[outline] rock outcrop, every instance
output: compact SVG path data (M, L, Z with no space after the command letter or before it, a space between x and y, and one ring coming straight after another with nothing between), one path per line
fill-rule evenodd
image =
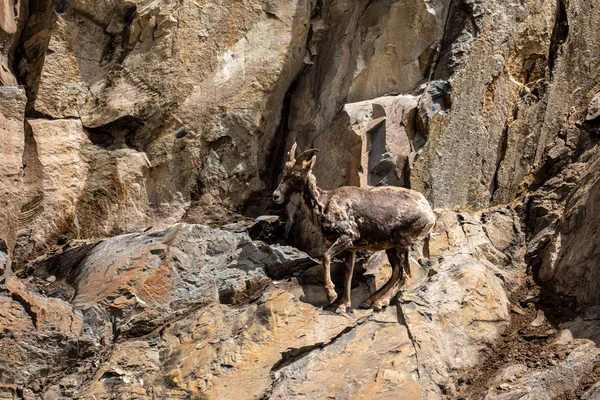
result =
M152 233L119 236L99 242L80 243L19 272L29 277L24 284L12 277L3 326L6 332L21 332L37 345L22 348L21 337L6 337L0 355L2 359L0 377L32 392L32 396L47 396L111 398L117 392L133 396L179 398L206 396L213 398L257 398L268 396L275 398L318 397L347 393L393 397L400 393L439 397L442 389L452 393L454 374L477 364L480 351L495 340L509 322L509 295L524 276L524 244L518 219L511 210L499 209L480 214L444 212L428 244L428 256L417 246L413 253L423 264L413 261L414 277L399 302L382 313L358 310L341 316L316 306L325 295L321 284L311 283L310 270L315 263L310 257L289 247L252 241L247 234L218 230L199 225L178 224ZM384 281L377 276L389 274L390 266L379 262L353 291L354 304L359 304ZM46 354L46 365L37 364L36 357L28 356L60 340L65 342L60 351ZM73 288L61 300L53 287L60 281L63 288ZM44 378L39 377L41 367L55 371ZM30 371L17 379L13 374L19 370ZM76 353L69 347L80 343ZM46 325L52 323L61 324L55 329Z
M0 399L104 398L314 398L596 398L600 379L600 278L598 265L600 98L600 8L591 0L554 0L278 1L97 1L0 0L0 319ZM431 235L411 248L411 277L394 303L383 312L356 309L345 315L332 313L322 287L321 255L325 244L294 197L284 210L270 201L286 151L295 140L300 149L320 148L314 171L321 187L394 185L424 192L439 218ZM352 303L358 305L391 274L384 253L360 254L352 290ZM331 270L340 289L344 265L335 262Z

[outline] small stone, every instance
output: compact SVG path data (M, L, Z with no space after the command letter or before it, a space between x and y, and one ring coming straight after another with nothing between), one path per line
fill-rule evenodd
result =
M538 327L542 325L546 322L546 319L543 311L542 310L538 310L536 316L536 318L532 321L530 325L534 327Z
M552 343L552 344L557 345L565 345L569 344L573 341L573 337L571 331L568 329L565 329L561 330L558 336ZM555 355L557 357L559 356L556 352Z
M511 308L511 312L512 312L519 315L526 315L525 311L521 308L517 306L512 306Z
M588 107L588 112L586 116L586 121L591 121L599 117L600 115L600 92L598 92L593 98Z

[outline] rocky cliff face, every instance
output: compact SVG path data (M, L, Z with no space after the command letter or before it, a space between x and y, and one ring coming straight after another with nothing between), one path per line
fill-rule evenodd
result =
M0 291L0 397L36 399L79 398L487 398L491 399L596 398L600 379L598 262L600 91L600 7L592 1L574 0L268 1L110 1L0 0L0 265L3 275ZM294 198L284 210L269 201L286 151L295 140L301 148L320 148L315 171L319 184L328 190L342 185L406 186L426 194L439 218L432 235L411 250L412 278L392 305L382 312L356 310L343 316L328 309L318 262L324 244ZM353 304L359 304L390 275L384 254L363 254L353 285ZM251 219L264 214L280 215L276 218ZM341 280L340 264L333 269Z

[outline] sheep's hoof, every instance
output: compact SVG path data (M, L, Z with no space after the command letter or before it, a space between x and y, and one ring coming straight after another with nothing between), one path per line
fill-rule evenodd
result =
M336 312L337 314L344 315L348 312L351 306L349 305L351 304L346 304L342 303L337 307Z
M362 309L370 309L371 307L371 305L366 302L362 302L359 307Z
M326 292L329 303L330 304L334 303L338 297L338 296L335 290L326 288Z
M337 299L338 295L334 292L334 294L327 294L328 299L329 303L329 304L333 304Z
M389 302L381 301L377 301L373 304L372 308L377 311L381 311L382 310L389 305Z

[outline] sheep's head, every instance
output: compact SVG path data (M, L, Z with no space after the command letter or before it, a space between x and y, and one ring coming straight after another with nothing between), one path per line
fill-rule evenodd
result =
M307 180L315 161L317 149L308 149L295 159L295 152L297 146L295 142L288 154L288 161L285 163L281 180L277 188L273 194L273 201L278 204L282 204L288 200L293 195L302 191L306 187Z

